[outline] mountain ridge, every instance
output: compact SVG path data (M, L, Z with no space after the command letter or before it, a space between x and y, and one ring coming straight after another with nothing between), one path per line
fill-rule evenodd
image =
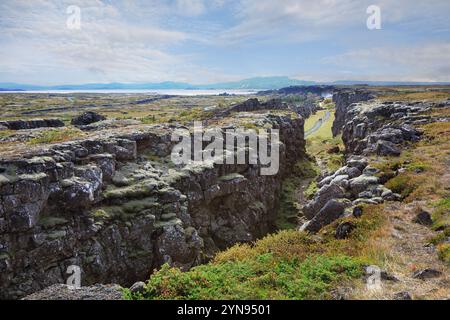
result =
M429 82L399 81L377 81L341 80L330 82L321 82L293 79L286 76L274 76L272 77L256 77L230 82L221 82L209 84L192 84L184 82L167 81L161 82L129 83L122 83L118 82L104 83L71 84L59 85L37 85L16 83L10 82L0 83L0 91L29 91L52 90L163 90L167 89L192 90L225 89L247 89L264 90L279 89L291 86L324 85L366 85L375 86L398 85L441 85L450 84L447 82Z

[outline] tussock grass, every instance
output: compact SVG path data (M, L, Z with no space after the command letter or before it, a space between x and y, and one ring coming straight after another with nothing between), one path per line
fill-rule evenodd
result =
M210 263L196 267L186 272L165 265L151 276L146 285L145 292L141 294L132 294L125 289L125 297L131 299L329 299L333 288L344 282L348 283L362 277L362 265L375 262L375 245L369 253L367 245L383 223L383 217L380 206L367 206L364 210L365 214L359 219L349 218L357 227L347 240L335 240L333 230L335 226L329 226L316 236L294 230L284 230L268 236L251 244L238 244L218 254Z

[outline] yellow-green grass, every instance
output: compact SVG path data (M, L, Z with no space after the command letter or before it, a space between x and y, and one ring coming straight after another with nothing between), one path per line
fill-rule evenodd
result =
M53 143L69 141L75 139L84 137L86 134L82 131L78 129L74 128L59 128L57 129L49 129L43 130L39 133L37 137L33 138L28 141L29 144L36 144Z
M371 244L374 237L378 237L384 222L384 215L380 206L364 207L365 214L360 219L348 218L357 227L347 240L335 240L333 231L337 223L327 227L316 236L294 230L285 230L266 237L252 244L238 244L218 254L210 263L193 268L186 272L165 265L153 274L147 282L143 293L131 294L129 290L124 290L125 297L131 299L328 299L332 298L332 289L346 283L358 282L361 277L364 264L379 263L378 257L383 256L378 251L378 247Z

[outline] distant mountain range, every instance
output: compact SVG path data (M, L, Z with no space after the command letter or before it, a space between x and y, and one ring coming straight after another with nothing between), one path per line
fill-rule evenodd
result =
M450 83L438 82L429 83L425 82L405 82L383 81L349 81L321 82L299 80L281 76L276 77L258 77L246 79L240 81L198 85L180 82L174 82L170 81L154 83L94 83L70 85L60 85L46 86L25 84L13 83L0 83L0 91L36 91L59 90L143 90L186 89L190 90L225 89L229 90L248 89L263 90L274 89L278 89L291 86L299 86L325 84L334 85L361 85L363 84L375 86L394 85L405 85L450 84Z

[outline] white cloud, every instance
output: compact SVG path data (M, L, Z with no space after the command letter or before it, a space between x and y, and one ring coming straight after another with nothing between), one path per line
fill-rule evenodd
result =
M30 82L25 79L17 79L18 75L29 75L47 70L60 70L60 77L49 81L61 83L83 82L83 76L96 81L158 81L176 79L185 76L187 68L192 68L191 73L198 68L189 63L189 55L179 54L171 54L168 49L172 46L176 46L188 40L192 40L194 36L181 31L163 29L150 22L142 24L122 18L121 13L116 6L98 1L49 1L39 0L35 2L18 0L2 2L0 6L1 16L0 28L2 35L0 42L0 69L3 75L22 82ZM69 3L78 5L81 9L81 30L71 30L66 27L66 8ZM31 75L30 80L34 79Z
M179 13L183 15L192 16L200 15L204 13L206 9L205 5L203 0L177 0L177 8Z
M435 81L450 82L450 43L422 43L414 46L404 46L376 47L368 49L353 50L343 54L332 57L328 57L323 61L327 64L339 67L345 70L351 69L355 78L365 75L364 79L375 80L421 81Z
M268 38L280 40L308 41L335 35L338 30L350 31L346 28L352 27L354 32L360 32L365 30L368 16L366 10L369 5L377 4L381 9L382 24L399 23L409 23L412 27L417 22L423 22L423 18L427 20L426 26L432 26L437 29L439 25L448 27L447 13L450 9L450 2L443 0L415 1L405 0L347 0L282 0L278 1L266 0L241 0L235 11L235 16L239 23L223 33L221 39L225 43L229 41L234 42L247 40L253 38L261 39Z

